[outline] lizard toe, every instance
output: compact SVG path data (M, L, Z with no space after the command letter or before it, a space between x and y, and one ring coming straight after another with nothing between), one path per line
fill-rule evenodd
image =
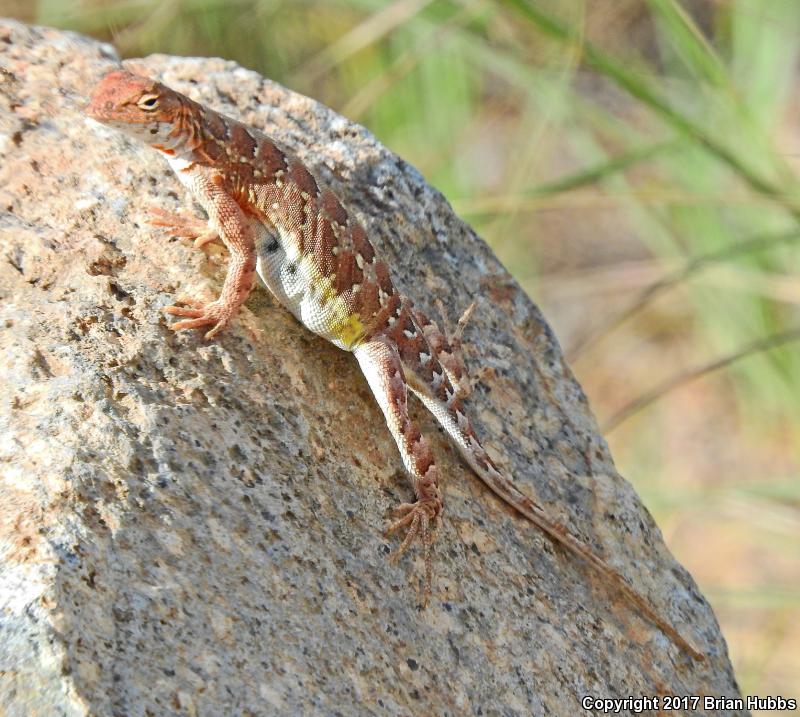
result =
M150 207L148 211L149 217L146 222L152 226L164 228L168 236L187 238L193 240L194 247L201 249L210 242L220 241L219 234L204 221L193 217L188 218L179 214L166 211L158 207Z
M216 301L204 305L200 302L192 302L193 306L186 307L182 306L174 306L165 307L164 312L172 315L188 317L184 320L171 324L169 328L174 331L202 328L212 325L212 329L205 334L205 339L212 339L223 328L227 325L230 319L230 313L223 305Z
M168 314L178 316L182 316L194 318L198 318L203 316L204 310L200 308L185 307L173 305L164 308L163 311Z
M435 531L438 527L441 519L442 504L439 499L426 499L411 503L404 503L396 508L394 512L403 513L401 517L389 526L386 534L391 534L400 529L407 528L406 534L400 545L390 556L390 562L395 563L415 541L419 540L422 546L423 559L425 567L425 573L422 585L422 595L421 604L424 608L428 603L431 594L432 576L432 547L435 535Z

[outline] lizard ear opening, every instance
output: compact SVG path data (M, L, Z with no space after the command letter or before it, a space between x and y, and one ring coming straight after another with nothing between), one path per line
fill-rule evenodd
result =
M144 95L139 99L137 103L138 107L146 111L150 111L154 110L158 107L158 103L159 99L158 95L151 94L149 95Z

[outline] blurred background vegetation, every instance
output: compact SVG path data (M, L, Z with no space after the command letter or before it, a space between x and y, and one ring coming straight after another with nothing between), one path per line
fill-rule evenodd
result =
M155 52L227 57L327 104L370 128L383 142L418 167L490 244L551 321L605 431L621 472L632 481L661 526L673 553L689 568L716 609L744 693L800 697L800 185L800 64L800 1L789 0L0 0L0 12L28 21L76 30L113 42L126 58Z

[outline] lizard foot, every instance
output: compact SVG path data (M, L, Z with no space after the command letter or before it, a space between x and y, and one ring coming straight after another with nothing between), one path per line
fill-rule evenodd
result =
M407 528L406 534L402 542L395 552L391 555L390 560L395 563L416 539L421 540L425 567L425 574L422 598L422 607L426 606L430 598L432 579L432 548L435 530L439 527L441 520L442 502L437 498L433 498L410 503L403 503L394 510L401 517L389 526L387 536L400 529Z
M462 351L462 334L476 306L477 302L473 301L458 321L456 329L453 333L440 329L436 322L432 320L419 310L414 310L414 316L444 369L455 391L457 397L463 399L470 395L473 387L469 372ZM436 304L445 326L449 323L444 306L440 300L436 300Z
M461 338L466 327L477 305L477 300L473 300L458 320L456 328L452 335L447 336L450 343L456 350L460 350L461 346ZM443 302L437 298L435 304L444 323L445 328L447 325L447 314Z
M196 218L188 218L179 214L168 212L157 207L149 207L150 216L148 223L152 226L164 227L170 236L184 237L193 240L195 248L201 249L208 243L220 241L218 233L210 227L207 222Z
M174 305L166 307L162 311L171 315L187 317L186 320L179 321L170 325L170 329L174 331L212 326L213 328L205 334L205 339L212 339L230 320L232 312L218 301L207 303L195 300L185 300L180 302L189 306L180 306Z

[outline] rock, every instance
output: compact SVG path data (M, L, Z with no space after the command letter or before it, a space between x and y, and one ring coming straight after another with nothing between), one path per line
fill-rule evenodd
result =
M582 393L544 319L484 244L415 170L379 144L367 131L309 99L224 60L152 56L136 66L193 98L266 130L291 148L337 190L347 206L360 212L379 250L389 258L398 284L433 316L438 296L454 319L475 297L479 305L466 336L467 362L483 372L469 405L487 445L520 485L616 566L708 659L695 664L591 570L495 499L458 459L424 411L414 409L440 458L447 508L436 551L434 595L428 610L418 610L419 552L390 565L386 555L398 542L382 535L393 507L411 496L398 453L353 358L309 333L260 289L213 344L194 333L172 334L160 309L182 293L216 294L224 273L224 256L210 257L144 224L149 205L175 211L187 203L185 192L159 155L85 119L80 109L97 79L117 62L113 48L75 35L8 22L0 23L0 177L2 436L0 506L0 708L8 717L70 715L571 715L583 712L583 696L739 695L715 616L686 571L670 556L658 529L628 483L619 476Z

